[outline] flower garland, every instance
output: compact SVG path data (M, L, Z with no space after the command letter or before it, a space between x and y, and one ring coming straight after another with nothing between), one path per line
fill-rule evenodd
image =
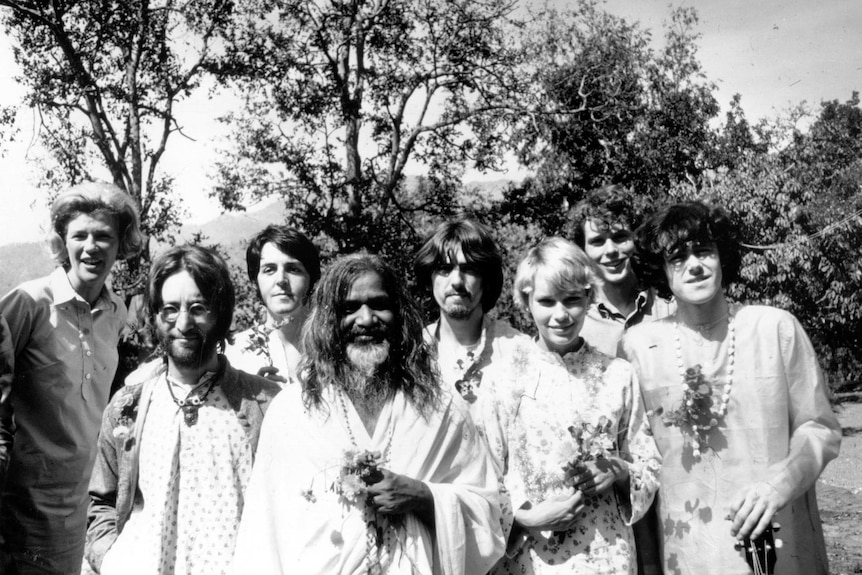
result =
M708 447L709 436L721 425L727 412L733 381L735 357L735 318L729 314L728 323L727 380L717 409L712 409L716 402L713 397L714 383L709 382L702 373L702 367L699 363L686 369L682 357L682 347L678 322L674 326L674 339L678 371L680 375L683 392L682 402L679 407L663 415L662 420L667 425L679 427L687 445L691 445L692 455L699 460L705 447ZM662 415L663 409L660 405L657 409L649 411L648 415Z

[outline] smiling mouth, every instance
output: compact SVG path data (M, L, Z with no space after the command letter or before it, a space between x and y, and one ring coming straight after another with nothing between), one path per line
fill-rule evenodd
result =
M615 269L624 266L627 260L621 259L623 260L618 260L611 262L606 262L602 265L608 268L613 268Z

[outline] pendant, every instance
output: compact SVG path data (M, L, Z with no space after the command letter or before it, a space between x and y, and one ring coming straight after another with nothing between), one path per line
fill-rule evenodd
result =
M185 424L190 427L196 424L198 420L198 405L185 405L180 408L183 410Z

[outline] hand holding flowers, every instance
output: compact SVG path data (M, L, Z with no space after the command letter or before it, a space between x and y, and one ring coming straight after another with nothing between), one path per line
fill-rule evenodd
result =
M612 435L611 421L605 416L601 416L595 425L583 421L568 427L572 441L565 442L563 456L565 462L563 468L565 484L583 492L587 496L593 496L605 492L615 484L624 484L628 479L628 463L614 455L615 441Z

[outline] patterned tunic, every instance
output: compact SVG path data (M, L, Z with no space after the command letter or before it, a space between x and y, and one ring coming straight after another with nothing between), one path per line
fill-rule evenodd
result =
M136 573L165 575L175 573L208 575L228 572L243 504L243 494L251 474L252 450L245 432L233 412L221 387L214 387L199 411L197 424L187 426L182 415L170 395L163 373L154 390L141 441L139 488L144 502L136 506L124 529L105 557L100 571L104 575Z
M568 428L586 429L587 435L595 438L596 448L630 461L630 491L625 493L615 487L588 501L578 526L565 532L524 532L511 540L507 556L490 572L496 574L591 573L636 573L636 558L631 525L649 508L658 485L659 455L648 426L639 392L629 364L622 360L612 359L586 345L564 357L537 349L531 360L521 364L520 387L507 390L497 389L495 412L485 412L484 417L494 455L505 472L505 481L516 509L528 501L539 502L565 490L562 467L575 457L575 442ZM487 421L496 416L497 426ZM594 432L599 425L604 431Z

